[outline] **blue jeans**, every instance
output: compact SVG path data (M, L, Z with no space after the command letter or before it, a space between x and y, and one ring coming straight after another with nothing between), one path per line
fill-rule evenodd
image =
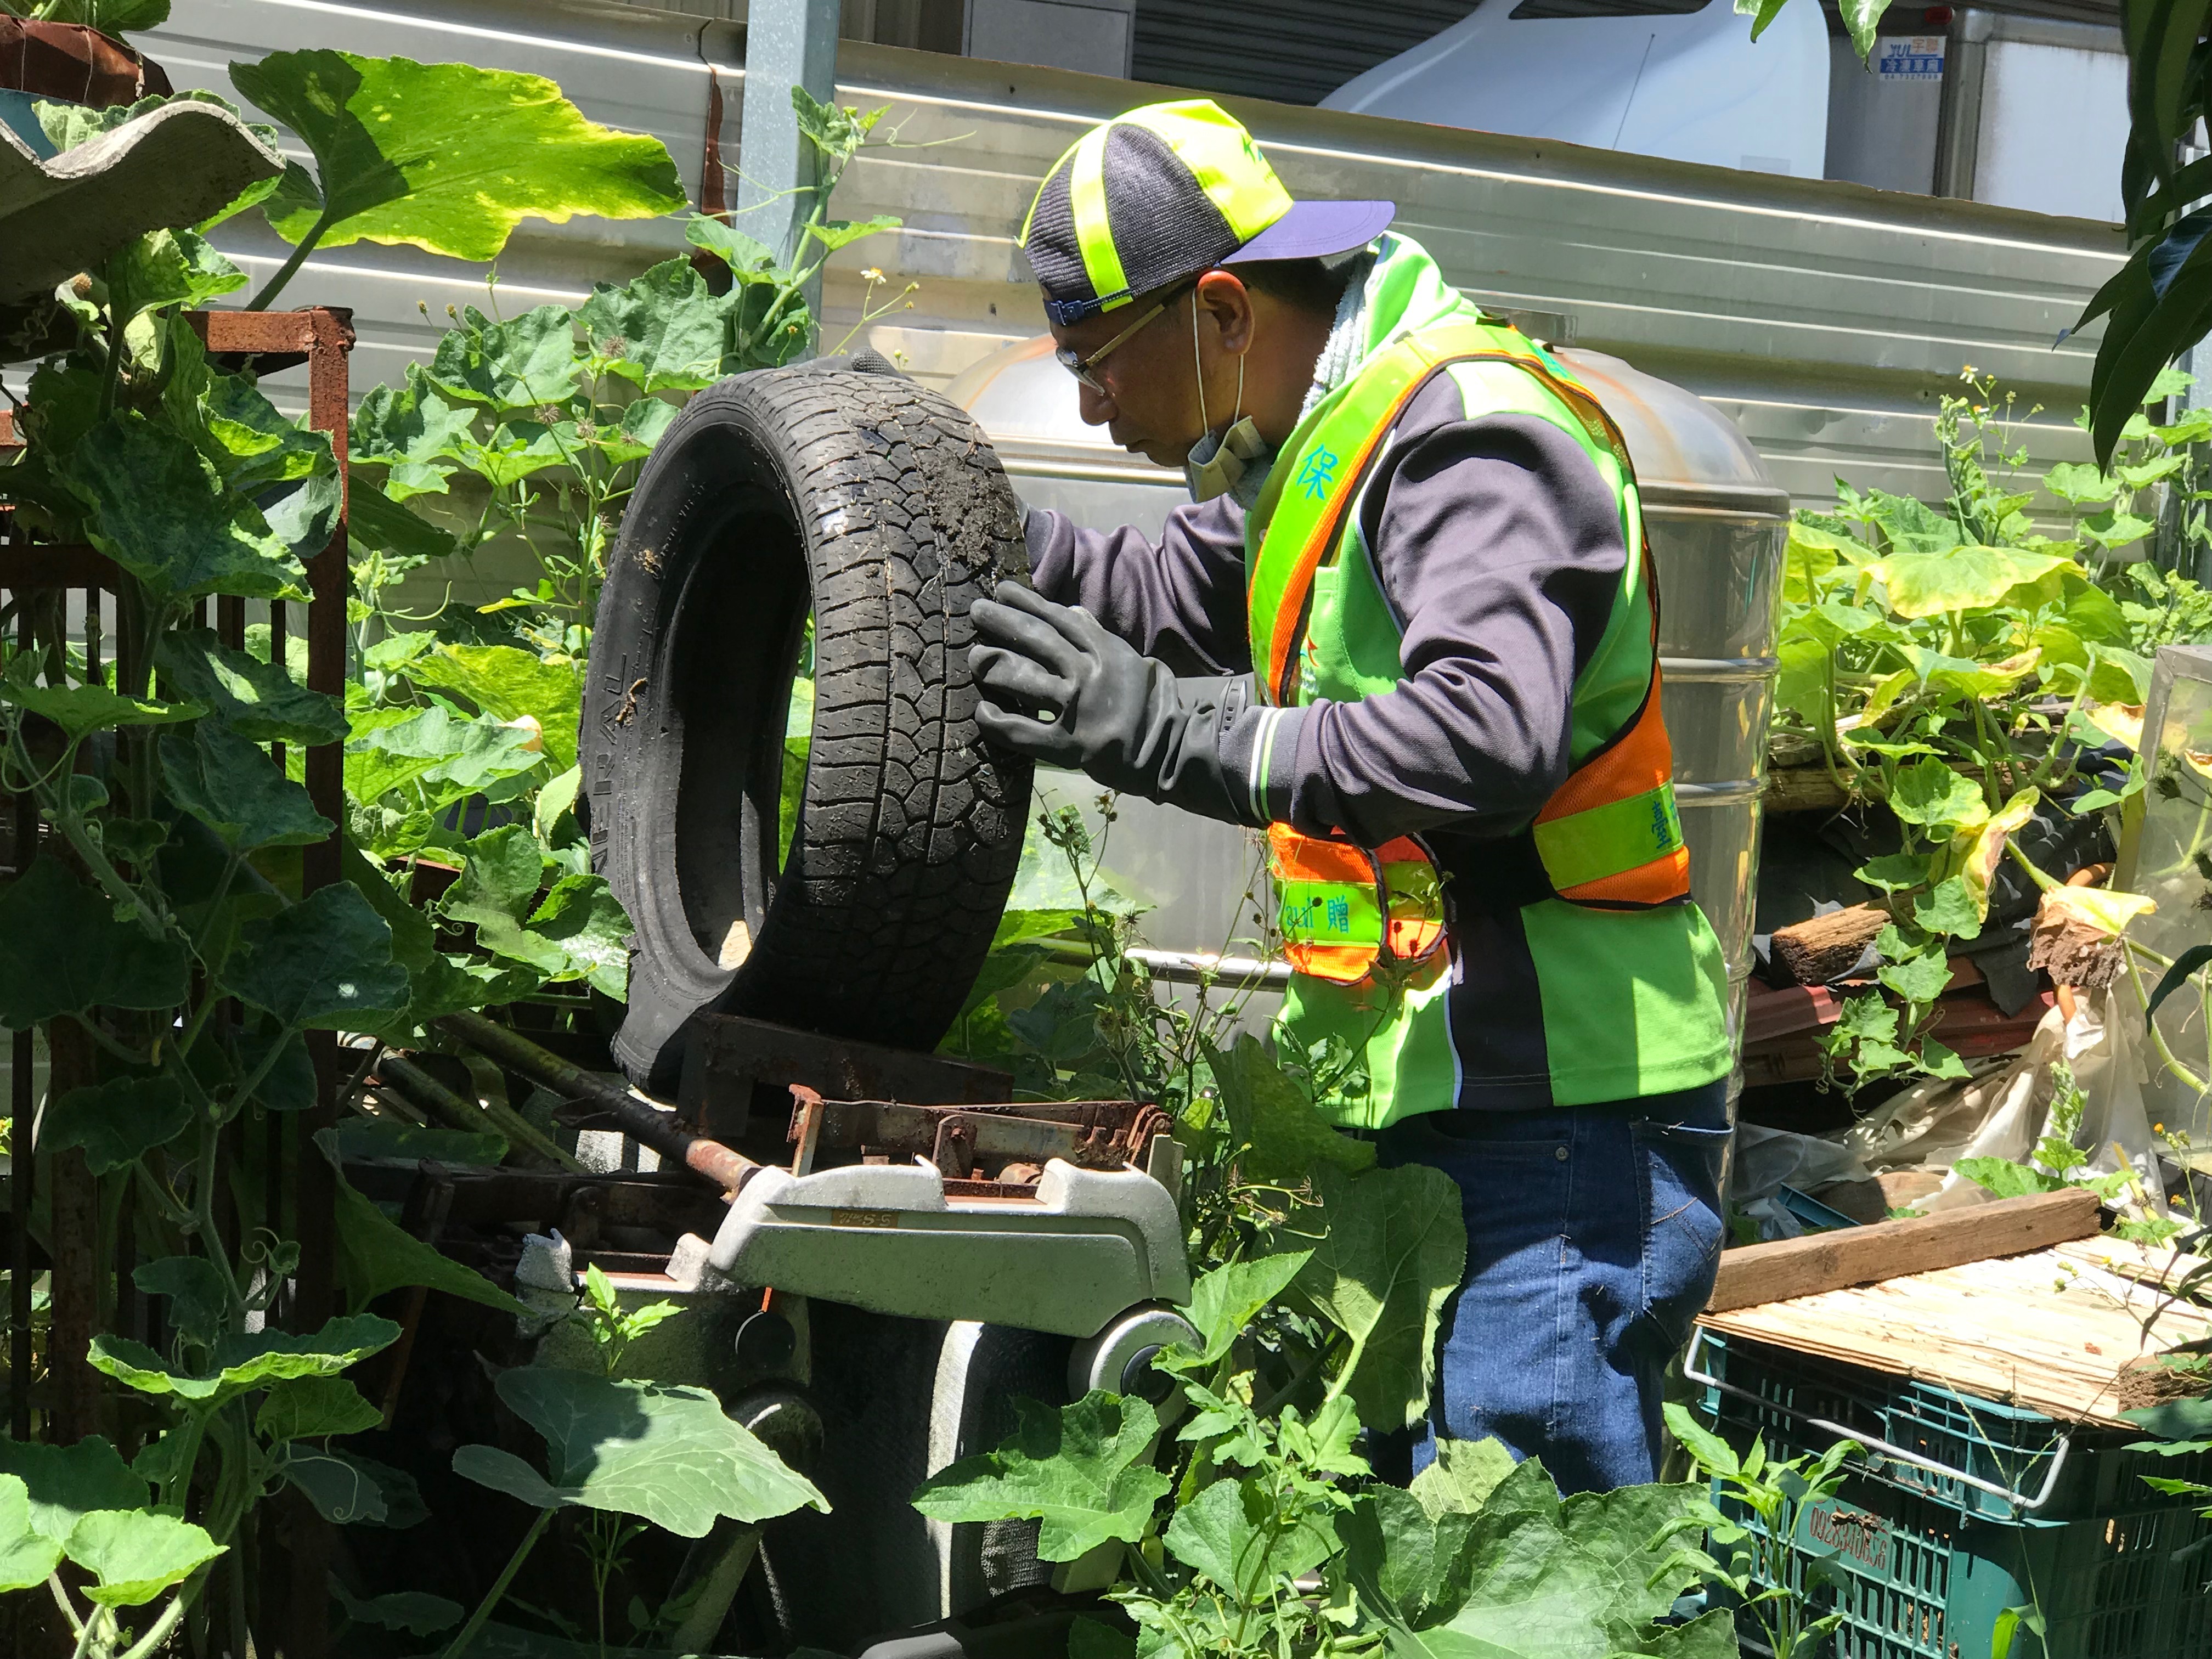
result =
M1538 1455L1563 1492L1606 1489L1656 1479L1663 1373L1711 1292L1723 1233L1718 1179L1728 1137L1725 1079L1696 1089L1607 1105L1536 1110L1428 1114L1403 1121L1376 1136L1384 1165L1424 1164L1445 1172L1460 1186L1468 1242L1466 1281L1447 1305L1440 1340L1438 1382L1426 1424L1412 1432L1412 1471L1433 1459L1435 1439L1497 1437L1518 1457Z

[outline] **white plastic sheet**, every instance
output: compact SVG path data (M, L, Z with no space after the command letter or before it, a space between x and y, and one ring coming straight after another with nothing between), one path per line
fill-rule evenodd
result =
M2043 1133L2054 1091L2052 1063L2063 1059L2086 1098L2081 1127L2075 1138L2096 1173L2116 1173L2124 1159L2154 1194L2160 1192L2152 1128L2142 1102L2142 1015L2131 992L2118 986L2112 991L2076 994L2075 1014L2068 1021L2056 1007L2047 1013L2025 1050L1964 1083L1929 1080L1895 1097L1846 1134L1844 1144L1875 1173L1913 1168L1947 1171L1942 1186L1915 1206L1929 1212L1988 1201L1994 1195L1955 1171L1955 1164L1969 1158L1994 1157L2027 1164Z

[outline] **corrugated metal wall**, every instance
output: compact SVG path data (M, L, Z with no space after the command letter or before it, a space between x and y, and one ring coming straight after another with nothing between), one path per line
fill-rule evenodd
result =
M1929 428L1937 398L1970 363L2045 407L2021 433L2037 465L2087 455L2070 417L2085 393L2096 335L2051 343L2123 257L2113 228L1967 204L1233 98L1295 193L1395 198L1401 228L1430 246L1455 283L1494 300L1571 316L1577 340L1704 393L1733 416L1801 502L1831 499L1832 477L1940 500L1944 492ZM869 151L850 172L839 207L849 217L895 213L906 228L840 253L827 292L830 346L856 318L865 269L884 272L880 298L914 281L912 301L866 331L921 378L939 384L996 347L1042 331L1041 309L1012 237L1042 172L1087 125L1160 94L1155 86L847 42L840 59L841 96L848 102L890 107L904 147ZM696 188L711 70L721 85L727 151L738 134L742 29L587 0L378 0L374 9L323 0L177 0L170 21L146 42L182 84L228 90L224 64L285 43L505 65L551 76L594 119L662 136ZM356 307L356 388L399 377L406 358L427 356L450 305L488 301L480 270L404 248L361 245L313 255L290 295ZM623 279L683 246L677 220L620 225L585 219L561 227L526 221L501 264L501 302L511 312L546 299L580 300L595 278ZM286 251L251 214L224 228L219 240L264 276ZM1100 467L1134 465L1102 445Z
M1472 13L1479 0L1137 0L1133 73L1137 79L1212 92L1311 106L1354 76L1433 36Z

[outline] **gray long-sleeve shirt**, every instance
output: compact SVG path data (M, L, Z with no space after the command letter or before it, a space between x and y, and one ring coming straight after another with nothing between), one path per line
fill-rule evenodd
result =
M1466 420L1458 387L1443 378L1418 396L1400 420L1360 502L1361 526L1383 592L1401 623L1403 677L1395 690L1356 701L1243 714L1223 741L1224 759L1251 774L1256 736L1269 730L1263 815L1310 834L1341 833L1370 847L1412 832L1450 841L1507 836L1526 826L1568 775L1571 686L1599 644L1611 614L1626 555L1615 498L1578 444L1548 422L1513 414ZM1046 598L1084 605L1115 632L1182 676L1236 674L1252 668L1245 613L1244 512L1226 496L1173 511L1157 544L1133 531L1084 531L1057 513L1033 510L1027 523L1033 581ZM1458 902L1481 901L1465 872L1452 883ZM1474 871L1480 862L1445 860L1446 870Z

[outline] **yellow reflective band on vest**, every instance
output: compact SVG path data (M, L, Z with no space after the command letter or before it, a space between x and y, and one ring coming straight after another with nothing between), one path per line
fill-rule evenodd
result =
M1683 847L1682 833L1672 784L1611 801L1557 820L1538 823L1531 828L1548 878L1561 890L1585 886L1670 854Z
M1413 333L1377 350L1316 419L1287 466L1279 464L1260 505L1266 527L1248 560L1248 626L1261 693L1285 706L1297 702L1298 647L1307 631L1316 572L1357 537L1349 511L1403 410L1430 380L1455 362L1503 362L1530 376L1576 419L1587 451L1613 459L1633 498L1633 468L1620 434L1592 395L1560 364L1514 331L1470 320L1451 320ZM1640 705L1555 793L1531 829L1537 854L1553 890L1563 899L1599 908L1642 908L1681 902L1688 894L1688 860L1673 789L1671 750L1660 714L1656 574L1640 522L1632 526L1651 629L1652 667Z

